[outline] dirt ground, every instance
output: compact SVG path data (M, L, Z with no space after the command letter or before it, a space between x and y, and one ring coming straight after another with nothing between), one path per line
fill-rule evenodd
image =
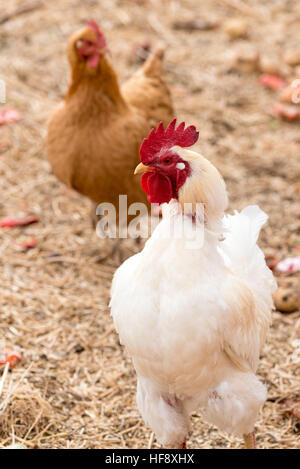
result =
M277 93L259 85L259 71L244 72L231 66L232 54L242 48L251 49L270 58L276 56L282 65L282 72L287 79L296 78L296 70L285 66L282 58L285 52L300 46L300 3L296 0L208 0L101 0L22 1L12 0L1 7L0 16L0 77L7 85L7 106L17 108L24 116L20 122L0 127L0 193L0 217L32 214L39 217L39 223L27 227L0 230L0 340L20 350L24 359L5 379L0 402L7 397L8 402L0 418L0 446L6 446L14 438L32 448L137 448L158 447L149 430L143 423L135 405L136 378L131 362L120 345L108 309L110 281L119 259L113 257L99 263L99 257L107 252L108 244L97 237L90 224L90 203L58 182L52 174L46 158L44 144L47 118L66 92L69 74L65 51L67 38L88 19L94 18L105 32L115 66L122 81L139 67L132 58L137 44L150 40L153 47L163 45L166 50L166 77L171 88L178 118L196 126L201 131L197 149L212 161L224 176L230 197L230 210L239 209L249 204L257 204L270 215L269 222L259 240L266 255L281 258L296 255L300 244L300 125L276 120L266 114L266 107L276 100ZM267 448L299 448L300 421L294 416L283 412L283 402L287 400L300 404L300 354L299 349L300 311L290 314L274 313L272 326L259 368L259 374L268 387L268 398L257 424L257 446ZM194 414L188 446L192 448L242 448L242 440L222 434L203 421L200 415ZM223 29L228 18L241 18L247 23L248 33L246 38L231 40ZM23 234L37 237L37 247L19 252L14 241ZM198 19L198 29L181 29L183 22ZM32 6L24 14L15 15L21 4ZM138 247L129 241L126 246L128 255Z

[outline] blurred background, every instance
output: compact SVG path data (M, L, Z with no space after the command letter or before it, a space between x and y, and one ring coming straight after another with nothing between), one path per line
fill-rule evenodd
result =
M53 176L45 154L46 123L51 113L66 93L69 80L69 67L66 56L66 46L69 36L91 19L97 21L106 37L115 70L121 83L140 67L147 54L158 46L164 47L166 76L178 118L196 126L201 133L196 147L220 170L227 184L231 210L257 203L270 217L260 239L260 244L279 283L272 329L263 352L259 373L268 386L269 396L258 423L258 444L268 448L299 448L300 414L299 374L300 352L300 313L299 262L276 270L279 261L300 256L300 105L281 95L300 75L300 4L295 0L212 0L208 2L193 0L63 0L56 2L41 0L10 0L0 10L0 79L6 88L6 100L0 104L0 218L36 216L39 222L25 227L0 228L0 293L1 297L0 342L19 351L23 359L0 383L0 446L6 446L14 439L32 448L96 448L155 447L150 430L144 427L135 405L135 376L130 361L120 346L109 315L108 305L110 282L118 261L115 255L99 261L108 246L96 236L90 222L90 202L67 188ZM221 434L195 414L190 446L194 448L241 447L242 441ZM125 247L128 256L140 248L130 239Z

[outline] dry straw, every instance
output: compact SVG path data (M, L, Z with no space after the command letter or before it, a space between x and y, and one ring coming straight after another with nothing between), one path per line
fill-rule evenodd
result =
M299 126L272 121L263 110L276 97L259 86L257 73L241 73L229 71L226 60L227 50L239 48L240 42L229 42L221 27L206 31L177 31L172 26L179 18L183 21L203 18L220 25L228 16L242 15L249 24L249 38L242 42L270 54L299 44L299 27L295 19L300 12L298 2L270 2L266 8L259 0L200 2L196 0L176 1L137 0L41 1L32 10L15 15L20 7L34 3L12 0L3 5L1 14L8 16L0 27L0 76L7 84L7 106L16 107L23 115L22 122L0 127L0 217L33 214L39 217L40 222L22 229L0 230L0 338L21 351L24 360L13 370L4 369L0 378L0 440L2 447L11 444L13 434L16 441L37 448L138 448L157 447L151 431L143 423L136 408L135 397L136 378L130 361L124 352L113 329L108 307L110 282L118 261L118 254L99 262L109 251L111 244L97 238L90 224L90 205L88 201L67 190L52 176L45 156L44 143L46 119L65 92L69 74L65 54L67 37L90 17L97 20L105 31L116 68L122 81L137 68L132 57L136 44L150 38L153 45L166 45L166 69L179 118L196 125L200 131L198 149L214 162L226 179L231 202L230 209L257 202L270 216L269 223L262 233L261 244L266 253L280 257L293 253L299 240L299 195L295 186L300 180L299 147ZM281 403L288 399L299 405L299 350L296 346L300 327L300 312L289 315L275 314L267 344L264 349L259 374L268 387L268 400L257 423L258 446L268 448L299 448L299 421L294 417L283 413ZM189 446L193 448L242 447L242 441L221 434L195 414ZM15 240L22 234L37 237L37 248L24 252L16 251ZM122 257L141 249L131 240L123 242ZM249 7L263 19L262 9L267 8L273 19L264 23L249 13Z

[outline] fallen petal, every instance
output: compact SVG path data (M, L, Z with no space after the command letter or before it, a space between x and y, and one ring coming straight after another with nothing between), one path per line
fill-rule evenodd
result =
M21 354L17 351L9 347L5 347L1 349L0 350L0 366L5 366L8 362L9 364L12 369L22 358Z
M266 111L272 116L272 117L284 119L288 121L295 121L299 119L300 119L300 109L296 106L278 102L274 104Z
M11 217L7 217L3 219L2 220L0 226L3 227L14 227L30 225L31 224L36 223L40 220L38 218L33 216L29 216L29 217L19 219L15 219Z
M274 90L279 90L283 89L286 85L286 83L284 79L277 75L269 74L262 74L259 79L260 84L265 87Z
M17 244L16 245L27 249L35 247L37 245L37 241L34 237L25 236L18 238L15 243Z
M16 110L12 108L8 108L1 111L0 112L0 125L2 125L10 123L19 121L21 118L21 114Z
M287 258L279 262L276 266L276 270L280 272L286 273L287 272L295 272L300 271L300 256L295 257Z

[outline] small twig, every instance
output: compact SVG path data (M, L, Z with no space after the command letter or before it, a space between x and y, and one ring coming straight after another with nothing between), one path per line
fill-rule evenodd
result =
M1 396L4 384L9 368L10 365L8 361L5 365L5 366L2 377L0 384L0 398Z
M40 440L45 438L47 437L42 438L43 435L52 425L51 421L40 433L30 440L26 440L22 439L26 444L30 444L32 445L39 441Z
M4 400L1 404L0 409L0 415L4 412L9 401L10 397L16 390L26 375L30 370L33 364L32 362L27 369L23 372L20 378L14 387L12 385L13 381L11 380L9 384L9 388L8 389L7 394ZM2 393L2 388L1 391Z
M0 18L0 25L1 25L7 22L16 17L36 10L42 7L44 3L37 1L39 2L33 2L33 3L18 7L13 12L6 14L1 17Z
M15 442L15 436L14 425L12 425L12 443L14 446Z
M126 434L140 426L140 422L139 422L133 426L123 430L124 431L120 431L119 434L120 435Z
M40 437L39 440L45 440L55 438L62 436L64 436L68 435L68 432L62 432L60 433L59 433L43 437Z
M148 444L148 449L151 449L153 444L154 438L154 433L152 432L150 436L150 438Z
M23 439L26 440L29 435L31 431L35 426L40 419L42 415L43 411L42 409L38 414L32 425L30 427L26 433Z

